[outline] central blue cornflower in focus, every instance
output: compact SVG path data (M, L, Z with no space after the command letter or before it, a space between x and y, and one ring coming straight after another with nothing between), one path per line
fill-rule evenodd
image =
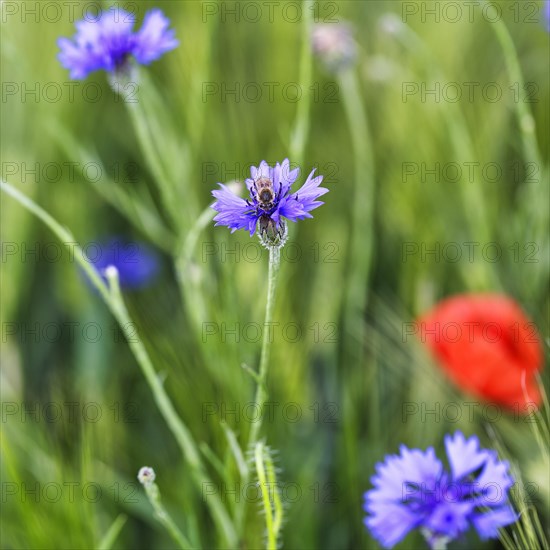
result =
M70 79L85 79L91 72L102 69L111 73L127 71L130 58L134 58L139 64L148 64L162 56L166 52L175 48L178 44L173 30L169 29L170 22L158 8L146 12L141 30L134 33L133 28L135 21L135 15L120 8L112 8L103 11L97 20L81 20L76 23L77 32L73 39L61 38L57 42L61 50L58 57L62 65L70 71Z
M498 537L498 529L516 521L518 518L508 501L508 493L514 482L508 472L508 462L498 460L496 451L480 449L477 435L466 439L460 431L451 436L445 436L445 444L451 473L445 471L432 446L425 451L400 446L400 455L387 456L385 462L376 464L376 475L371 478L374 488L365 493L364 509L369 515L364 522L383 547L392 548L413 529L420 529L431 548L443 548L447 542L456 538L473 526L482 539Z
M294 222L312 216L309 212L323 204L318 198L329 191L320 186L323 176L314 176L315 169L309 175L303 186L294 193L290 193L291 187L298 177L299 172L298 168L291 170L289 160L285 159L281 164L277 163L275 167L271 167L263 160L258 167L251 166L251 178L246 179L246 184L250 197L246 200L236 195L226 186L220 183L221 189L213 191L212 195L217 199L211 207L219 213L215 217L216 225L226 225L234 231L238 229L247 229L252 237L258 227L261 234L282 234L285 229L283 217Z

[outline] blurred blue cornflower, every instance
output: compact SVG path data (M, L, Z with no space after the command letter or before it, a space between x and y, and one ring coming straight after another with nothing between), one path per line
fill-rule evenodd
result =
M546 0L545 3L544 7L545 23L546 28L550 33L550 0Z
M309 212L323 204L318 198L328 192L327 188L319 187L324 176L313 177L315 170L312 170L303 186L294 193L290 194L290 189L300 173L298 168L290 170L290 161L286 158L281 164L277 163L273 168L268 165L266 161L262 161L258 167L251 166L251 178L246 179L246 183L249 193L249 199L245 200L235 194L226 186L220 183L221 189L211 192L216 199L211 207L219 213L215 216L216 225L227 225L233 232L238 229L247 229L252 237L258 227L260 234L269 236L282 235L286 232L285 218L294 222L306 218L312 218Z
M63 37L58 39L58 45L61 50L58 57L63 67L70 70L70 79L84 79L93 71L103 69L111 73L124 73L129 71L130 56L141 64L148 64L162 56L166 52L175 48L178 44L174 31L168 28L170 22L159 9L150 10L145 15L141 29L137 33L132 31L135 21L135 15L120 8L112 8L103 11L97 20L83 20L76 22L77 32L72 40Z
M456 538L473 526L483 540L497 537L499 528L515 522L518 518L508 501L508 492L514 482L508 471L508 462L498 460L496 451L480 449L477 435L467 439L458 430L454 435L445 437L445 445L451 473L447 472L431 447L424 452L418 449L409 449L403 445L400 449L400 455L388 455L384 462L376 465L376 474L370 479L375 487L365 493L364 510L370 515L365 518L365 524L384 548L391 548L413 529L420 529L431 548L445 548L446 543Z
M160 270L160 262L158 254L149 246L141 242L130 241L120 237L112 237L106 241L91 243L85 249L87 259L96 269L102 278L107 282L105 271L108 267L113 266L117 269L121 289L133 290L147 287L153 282Z

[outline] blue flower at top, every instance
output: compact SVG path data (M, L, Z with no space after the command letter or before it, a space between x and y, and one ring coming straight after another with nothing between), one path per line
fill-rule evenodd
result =
M238 229L247 229L252 237L259 225L260 234L267 233L282 233L284 229L283 218L294 221L313 217L309 212L323 204L318 198L329 191L320 186L323 176L314 176L315 169L311 172L303 186L294 193L290 193L291 186L297 179L299 172L298 168L290 170L290 161L286 158L282 164L277 163L273 168L268 165L266 161L262 161L259 167L251 166L251 178L245 179L250 198L246 200L236 195L227 187L220 183L221 189L213 191L212 195L217 199L211 207L219 213L214 218L216 225L227 225L233 232Z
M150 10L145 15L142 27L138 32L132 32L135 20L134 15L119 8L112 8L102 12L100 17L93 21L81 20L76 23L77 33L72 40L63 37L58 40L60 51L58 58L63 66L70 71L70 79L85 79L91 72L102 69L112 73L126 70L131 56L140 64L148 64L162 56L166 52L178 46L178 41L169 26L170 22L159 9Z
M88 260L106 282L105 269L110 266L117 267L120 287L127 290L136 290L149 286L157 276L160 270L159 256L152 248L141 242L132 242L120 237L112 237L106 241L95 243L89 243L85 250Z
M514 482L508 472L509 464L499 460L495 451L480 449L477 435L466 439L460 431L451 436L446 435L445 445L451 472L446 471L431 446L425 451L400 446L400 455L388 455L384 462L376 464L376 474L371 479L374 488L365 493L364 509L368 515L364 523L384 548L392 548L413 529L421 529L431 548L456 538L473 526L482 539L498 537L498 529L516 521L518 517L508 502L508 492Z

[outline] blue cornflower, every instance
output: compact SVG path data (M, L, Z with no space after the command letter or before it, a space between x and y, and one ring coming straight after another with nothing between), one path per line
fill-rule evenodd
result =
M113 266L117 269L121 289L131 290L143 288L149 286L160 272L160 263L158 254L149 246L141 242L133 242L120 237L111 237L110 239L96 243L90 243L85 249L88 261L95 267L103 279L107 282L105 271L108 267Z
M323 204L318 198L329 191L320 186L323 176L314 176L315 170L312 170L303 186L297 191L291 194L290 189L300 173L298 168L291 170L289 160L285 159L281 164L277 163L274 168L270 167L266 161L262 161L258 167L251 166L251 178L245 179L250 198L246 200L236 195L226 186L220 183L221 189L211 192L216 199L211 207L219 213L215 216L216 225L227 225L233 232L238 229L248 229L252 237L258 227L261 235L268 233L269 236L282 235L286 228L283 218L294 221L312 217L309 212Z
M514 482L508 472L508 462L498 460L496 452L479 448L479 441L476 435L466 439L460 431L445 437L445 445L450 469L447 473L431 446L424 452L418 449L409 449L403 445L400 449L400 455L388 455L384 462L376 465L376 474L370 479L375 487L365 493L364 510L369 514L365 519L365 524L384 548L391 548L414 529L421 529L431 547L444 547L446 542L456 538L473 526L482 539L498 537L498 529L516 521L518 517L508 502L508 492Z
M550 33L550 0L546 0L545 3L544 8L545 24L546 28Z
M175 48L178 42L169 26L170 22L158 8L146 12L141 29L137 33L132 31L135 20L134 15L119 8L112 8L102 12L100 17L93 21L81 20L76 23L77 31L73 41L67 38L59 38L58 43L61 50L58 57L62 65L70 71L70 79L84 79L93 71L103 69L111 73L127 72L131 56L140 64L148 64L157 59L166 52Z

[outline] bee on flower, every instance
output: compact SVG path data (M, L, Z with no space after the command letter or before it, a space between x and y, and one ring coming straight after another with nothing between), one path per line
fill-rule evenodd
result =
M269 166L266 161L262 161L258 167L251 166L251 177L245 181L249 196L246 200L235 194L226 186L220 183L220 189L211 192L215 199L212 208L219 213L214 218L216 225L227 225L233 232L238 229L247 229L252 237L258 229L261 238L266 240L266 244L275 244L281 247L286 238L287 232L285 220L295 221L313 217L309 212L324 203L317 200L329 190L320 186L324 176L314 176L315 170L312 170L303 186L297 192L291 193L291 188L299 174L299 168L291 169L289 160L285 159L282 164L278 163L273 167Z

